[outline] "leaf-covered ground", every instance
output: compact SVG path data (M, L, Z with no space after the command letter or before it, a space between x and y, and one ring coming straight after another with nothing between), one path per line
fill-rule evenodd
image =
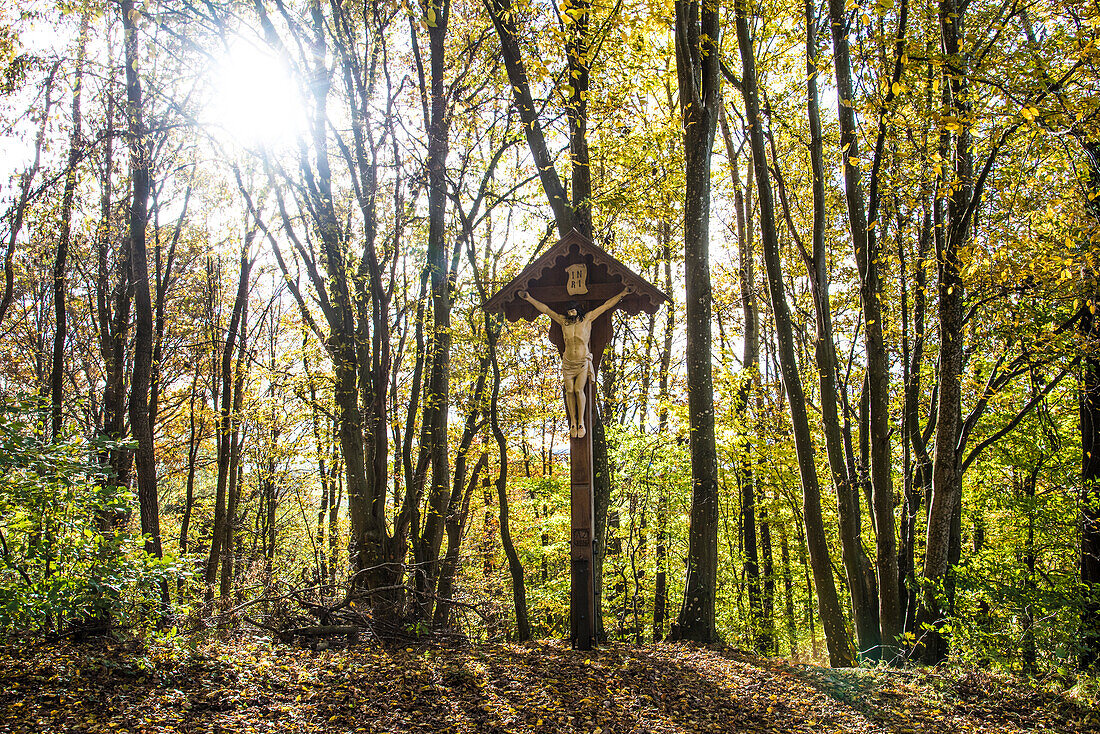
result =
M316 652L242 639L198 647L82 646L0 646L0 732L546 732L550 733L837 732L856 734L926 732L1100 732L1100 713L1093 702L1047 692L1018 680L985 673L872 669L835 670L757 658L728 648L663 645L644 647L610 645L589 653L576 652L559 642L469 647L386 649L365 645L342 651Z

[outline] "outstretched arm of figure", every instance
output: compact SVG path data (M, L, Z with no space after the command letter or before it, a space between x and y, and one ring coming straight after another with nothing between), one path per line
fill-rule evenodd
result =
M599 306L591 310L586 316L589 320L594 320L605 312L617 305L620 300L627 295L633 292L633 288L628 285L618 294L609 299Z
M525 300L535 307L540 312L549 316L552 320L561 325L565 324L564 318L560 315L553 311L543 303L532 297L527 290L520 290L517 294L521 299Z

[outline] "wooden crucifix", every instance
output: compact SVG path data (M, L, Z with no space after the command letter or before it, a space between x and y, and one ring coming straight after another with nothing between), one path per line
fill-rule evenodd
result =
M595 379L605 347L611 337L611 314L617 307L634 316L643 310L653 315L667 296L578 232L570 232L487 301L484 307L491 312L502 312L509 321L536 320L543 313L551 318L549 338L562 356L563 391L570 428L571 531L570 541L571 609L571 638L574 648L591 650L597 634L593 564L596 553L592 429L596 389Z

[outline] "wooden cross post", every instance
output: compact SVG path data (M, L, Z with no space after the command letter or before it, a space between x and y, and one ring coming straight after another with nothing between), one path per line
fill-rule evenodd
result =
M611 313L618 307L633 315L644 310L652 315L668 297L580 234L574 231L557 243L486 302L485 308L491 312L503 312L509 321L533 320L546 313L551 319L549 338L562 356L563 394L570 426L571 529L570 534L571 641L576 649L589 650L595 644L598 630L594 565L599 552L595 529L593 437L596 376L603 350L610 338ZM583 393L579 388L583 379Z
M570 600L571 622L571 640L577 649L590 650L596 639L596 620L594 564L596 555L593 454L592 431L593 404L595 396L594 380L589 380L585 388L587 398L584 420L589 429L583 438L570 437L570 501L571 523L570 560L571 593Z

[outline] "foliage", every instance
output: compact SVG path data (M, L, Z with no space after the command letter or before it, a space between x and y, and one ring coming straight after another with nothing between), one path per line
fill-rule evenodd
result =
M141 537L128 532L118 521L130 515L135 500L127 489L114 486L97 459L108 444L68 436L52 443L42 437L43 414L36 401L28 400L0 405L0 544L0 630L59 633L73 627L102 627L106 620L121 626L136 626L149 622L156 610L150 605L155 585L161 579L177 577L183 571L169 558L158 560L144 554Z

